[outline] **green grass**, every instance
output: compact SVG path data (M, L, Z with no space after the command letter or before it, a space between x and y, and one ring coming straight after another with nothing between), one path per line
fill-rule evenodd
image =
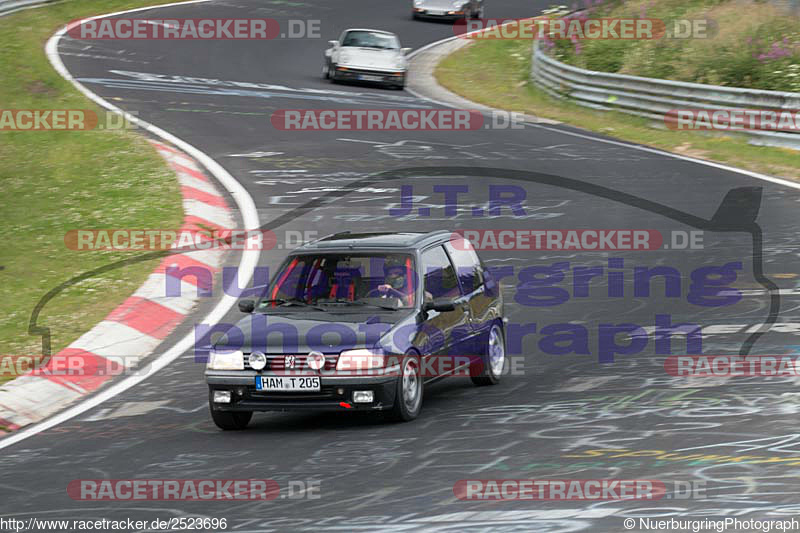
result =
M435 70L435 77L440 84L453 92L478 103L515 112L522 112L567 123L587 130L697 158L724 163L751 170L800 181L799 153L788 149L754 146L747 144L746 137L739 135L705 134L696 132L668 130L654 121L617 112L595 111L564 100L552 98L529 81L531 58L531 42L514 40L485 40L472 43L445 58Z
M0 180L3 200L0 218L5 235L0 255L0 354L41 355L40 337L28 335L28 323L35 304L51 289L74 276L121 259L137 256L137 252L92 252L67 250L63 240L67 230L82 228L179 228L183 217L179 185L174 176L151 146L136 131L0 131ZM0 106L4 109L92 109L102 116L102 112L53 70L44 52L45 41L64 23L80 17L153 4L153 0L101 1L72 0L0 18L0 63L3 72L0 81ZM152 260L127 266L67 288L47 304L37 324L51 328L53 354L62 349L103 318L141 284L157 264Z
M667 37L649 40L583 40L574 44L568 40L556 40L553 54L561 60L586 69L691 82L780 91L800 91L800 18L763 0L618 0L608 0L591 8L586 17L639 18L653 18L665 21L667 29L672 29L676 19L711 21L707 35L681 39Z

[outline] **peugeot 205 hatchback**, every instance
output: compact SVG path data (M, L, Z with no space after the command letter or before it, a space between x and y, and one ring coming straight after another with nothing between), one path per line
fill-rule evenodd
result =
M498 384L505 360L503 305L500 288L480 260L472 245L459 235L446 231L427 233L341 233L322 238L294 250L272 278L265 293L257 300L239 300L239 310L248 314L211 347L206 373L212 419L221 429L244 429L255 411L306 409L367 410L388 411L394 419L408 421L419 416L425 384L450 375L468 375L476 385Z

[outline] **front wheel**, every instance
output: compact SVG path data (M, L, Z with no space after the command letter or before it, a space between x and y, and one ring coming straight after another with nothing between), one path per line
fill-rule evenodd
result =
M474 384L480 386L493 385L499 382L505 362L505 351L503 333L501 328L498 324L494 324L489 333L487 345L485 352L478 361L473 362L470 368L471 379Z
M419 357L414 354L407 354L402 361L402 370L401 375L398 379L394 405L391 414L393 419L400 421L410 421L417 418L421 410L423 395L423 383Z

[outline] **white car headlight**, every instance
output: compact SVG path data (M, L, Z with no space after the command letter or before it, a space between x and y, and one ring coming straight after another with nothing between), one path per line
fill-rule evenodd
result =
M360 371L381 368L385 366L385 355L383 351L379 349L357 349L353 350L348 350L341 352L335 369L345 371Z
M266 355L261 352L254 351L250 354L248 362L250 367L255 370L260 370L266 367L267 361Z
M423 4L423 0L414 0L414 7L419 7Z
M453 10L454 9L458 9L462 7L462 1L460 0L454 0L452 3Z
M338 64L346 63L350 61L351 58L349 54L345 52L343 52L339 54L338 60Z
M214 351L213 348L209 355L209 359L207 367L212 370L244 370L244 362L242 350L237 350L233 352Z
M324 367L325 363L325 358L324 354L317 352L311 352L306 358L306 363L309 368L319 371Z

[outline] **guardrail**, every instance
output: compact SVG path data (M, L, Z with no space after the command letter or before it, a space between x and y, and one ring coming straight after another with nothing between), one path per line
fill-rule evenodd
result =
M592 71L568 65L548 56L541 48L538 41L534 41L531 79L551 96L569 99L578 104L597 109L618 111L659 120L666 125L666 113L679 109L733 110L737 109L800 110L800 93L759 90L708 85ZM800 131L793 132L788 128L781 131L749 130L741 132L751 136L750 144L777 146L800 150Z
M28 8L51 2L53 0L0 0L0 17L6 15Z

